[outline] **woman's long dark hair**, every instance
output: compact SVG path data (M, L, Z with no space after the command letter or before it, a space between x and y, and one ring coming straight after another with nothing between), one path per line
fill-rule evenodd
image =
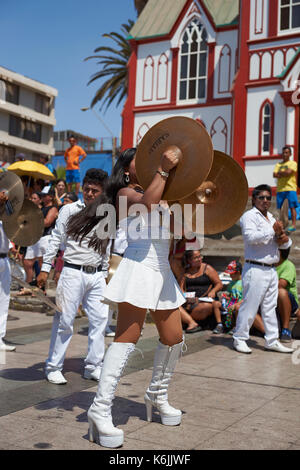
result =
M101 195L96 198L92 203L87 206L81 211L70 218L67 225L67 235L71 237L80 243L96 226L102 220L108 215L97 216L97 209L100 204L111 204L116 206L116 198L118 191L128 185L125 178L125 173L134 157L136 152L136 148L130 148L121 153L112 171L112 173ZM94 248L95 251L105 253L109 240L109 236L104 240L98 238L96 233L94 233L90 241L88 246Z

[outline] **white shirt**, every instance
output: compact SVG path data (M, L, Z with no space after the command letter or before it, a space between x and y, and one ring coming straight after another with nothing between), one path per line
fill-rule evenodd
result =
M89 236L85 237L81 243L66 235L66 230L68 221L71 216L81 211L86 206L82 201L77 201L64 207L60 210L55 227L52 231L46 253L43 257L43 262L41 270L45 272L50 272L51 268L52 262L58 251L61 244L64 244L65 248L63 259L65 261L73 264L97 267L102 264L102 270L107 272L109 264L109 258L107 253L103 255L97 252L92 248L88 247L88 244L90 240Z
M276 221L272 214L268 212L267 215L267 219L255 206L252 209L244 213L240 220L245 249L245 260L250 260L262 262L268 264L274 264L278 262L280 258L278 245L276 242L273 226ZM286 249L290 247L292 243L291 239L287 242L279 247L283 249Z
M0 253L3 254L7 254L9 250L9 244L10 244L9 240L6 235L4 231L2 221L0 221Z

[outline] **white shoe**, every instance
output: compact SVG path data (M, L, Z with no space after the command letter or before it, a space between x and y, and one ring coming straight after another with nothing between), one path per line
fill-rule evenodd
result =
M105 330L105 337L113 337L115 336L115 332L112 330L111 329L108 325L107 328Z
M6 344L3 342L1 342L0 345L0 351L4 351L11 352L16 350L16 347L11 345Z
M249 354L253 352L252 351L248 346L246 342L247 341L234 339L233 344L233 348L237 351L241 353Z
M293 353L294 351L294 349L290 348L287 347L282 345L279 341L277 341L271 346L265 345L265 349L268 350L283 353Z
M59 385L66 384L67 382L62 373L58 370L54 371L46 372L46 377L49 382L55 384Z
M101 373L102 367L98 367L93 370L85 369L84 372L84 376L83 374L84 379L99 381Z

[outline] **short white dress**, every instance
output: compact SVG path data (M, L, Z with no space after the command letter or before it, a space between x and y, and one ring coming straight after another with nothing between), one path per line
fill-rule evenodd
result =
M120 225L125 231L127 235L128 246L125 251L123 258L111 280L106 287L103 294L105 303L113 304L125 302L140 308L152 310L174 310L186 302L178 284L170 268L169 259L170 234L168 229L159 223L159 217L152 216L154 211L144 216L138 216L139 222L137 225L137 216L133 217L129 217L120 221Z

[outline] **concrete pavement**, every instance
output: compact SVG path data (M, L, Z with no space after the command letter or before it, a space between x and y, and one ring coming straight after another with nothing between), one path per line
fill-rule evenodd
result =
M248 449L274 450L279 449L300 450L300 348L293 356L263 351L263 338L252 337L248 344L254 350L251 355L239 354L232 349L232 338L227 335L216 336L209 331L186 335L187 351L179 361L170 388L170 403L184 411L181 426L175 427L162 426L156 414L153 423L146 422L143 395L150 379L154 352L157 342L156 330L153 324L146 324L143 335L137 345L138 350L132 355L118 388L113 409L113 422L125 431L125 442L123 448L116 451L159 450ZM0 374L0 449L19 450L24 449L67 450L106 450L88 441L87 432L88 427L86 412L92 401L97 387L96 383L82 378L83 362L87 346L87 321L85 317L75 320L75 332L65 361L65 375L68 381L67 385L61 386L50 384L44 379L43 368L48 351L52 318L40 313L11 310L6 339L17 345L17 352L1 355ZM112 341L106 338L107 345Z

